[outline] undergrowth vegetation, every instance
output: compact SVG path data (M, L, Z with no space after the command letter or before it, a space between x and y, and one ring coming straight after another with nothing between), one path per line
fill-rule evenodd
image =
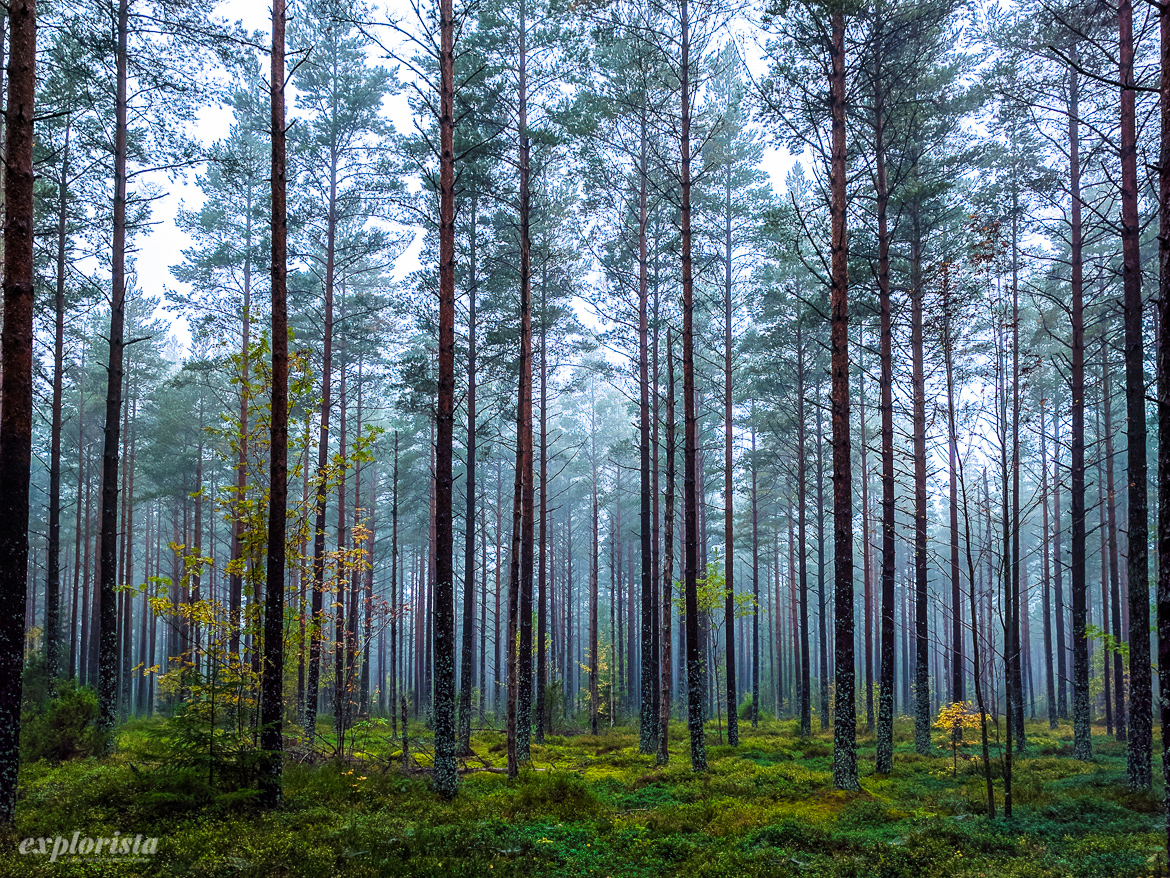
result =
M955 775L949 743L929 758L915 755L909 721L898 727L895 772L889 777L872 776L874 737L861 734L862 793L833 791L829 733L802 740L791 721L766 721L756 730L744 727L741 747L711 746L707 773L690 773L683 726L672 726L671 764L662 767L638 752L635 728L614 728L601 735L551 736L533 751L533 763L516 781L505 777L502 734L477 732L458 796L447 802L429 789L426 728L411 725L411 761L404 769L396 740L376 721L358 730L352 758L293 761L286 767L284 804L277 811L263 812L242 775L192 758L189 748L167 755L174 742L164 720L133 722L121 729L114 757L61 759L45 752L22 768L16 839L137 834L159 838L157 854L121 860L63 855L51 864L47 855L11 849L0 857L0 875L331 876L626 876L872 878L999 878L1133 878L1163 873L1161 795L1135 794L1126 787L1124 747L1101 734L1094 739L1096 759L1088 764L1071 759L1071 727L1029 726L1029 752L1015 762L1015 812L1011 821L1002 818L1002 779L995 779L999 819L987 821L985 784L977 761L960 759Z

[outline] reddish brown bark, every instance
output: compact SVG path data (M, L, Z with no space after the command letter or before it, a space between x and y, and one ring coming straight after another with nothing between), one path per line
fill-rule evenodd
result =
M271 89L271 264L270 268L272 347L272 377L267 555L264 604L264 632L260 716L260 745L264 760L261 788L262 799L268 807L275 807L281 801L283 685L283 640L287 505L288 379L286 156L285 151L285 0L273 0L270 83Z
M433 524L435 536L434 635L434 717L435 735L434 779L436 790L445 797L454 795L458 782L455 752L455 663L453 579L452 464L455 393L455 160L453 143L454 123L454 20L452 0L439 0L439 74L440 183L439 188L439 259L438 380L436 416L435 509Z
M36 82L36 0L19 0L8 7L11 39L5 133L4 316L0 345L2 372L0 379L0 597L0 679L0 825L9 826L13 823L16 798L24 628L24 613L27 585L29 497L32 428L33 268L34 221L33 202L33 119Z
M831 46L830 103L832 116L830 182L831 248L830 335L831 363L831 410L833 453L834 568L835 704L833 771L834 786L841 789L859 790L856 750L854 640L851 449L849 399L848 299L848 268L845 105L846 93L844 12L837 7L831 14Z

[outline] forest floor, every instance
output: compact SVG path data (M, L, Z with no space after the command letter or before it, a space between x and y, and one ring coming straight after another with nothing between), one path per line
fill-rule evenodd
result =
M832 790L830 733L800 739L792 720L742 725L739 749L719 745L714 722L709 730L709 771L692 774L684 725L672 725L671 762L665 768L638 752L635 728L614 728L601 735L555 735L533 750L532 768L513 781L504 776L504 738L497 731L477 731L457 798L446 802L429 789L425 747L412 771L401 771L388 725L376 720L360 732L354 758L286 767L283 807L268 813L255 806L255 793L221 778L209 784L206 768L181 767L200 746L189 739L187 751L159 748L161 721L133 723L122 730L114 757L22 766L16 840L35 839L0 855L0 875L321 876L533 876L723 876L900 878L1022 876L1029 878L1127 878L1165 874L1160 794L1135 794L1125 784L1125 747L1094 728L1094 762L1074 761L1070 724L1028 723L1028 753L1014 762L1014 818L1002 818L1002 779L995 778L999 819L987 821L984 779L971 742L960 753L957 775L942 732L935 730L936 756L914 754L911 722L900 718L893 775L873 776L874 734L859 734L860 794ZM115 833L158 837L157 853L121 858L51 853L57 838L109 837Z

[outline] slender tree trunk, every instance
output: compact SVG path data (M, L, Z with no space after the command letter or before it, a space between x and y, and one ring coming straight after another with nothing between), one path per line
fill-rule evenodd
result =
M439 0L440 56L439 118L440 140L439 259L438 384L436 416L435 511L433 522L435 537L434 658L436 669L434 700L435 751L433 777L436 790L446 798L455 795L458 779L455 752L455 663L453 581L452 474L453 430L455 401L455 178L453 136L454 123L454 20L452 0Z
M661 645L662 649L659 719L658 752L657 763L664 766L669 760L669 724L673 675L672 664L671 639L672 608L674 591L672 577L674 523L676 430L675 415L675 380L672 330L668 325L666 342L667 348L667 388L665 436L666 444L666 489L663 524L663 562L662 623Z
M703 647L700 636L697 584L699 570L698 519L697 417L694 366L692 244L691 217L691 150L690 135L691 109L689 1L681 0L680 15L680 102L681 106L680 149L681 262L683 323L682 342L684 413L684 488L683 509L685 525L685 562L684 567L687 679L688 691L688 722L691 746L692 771L705 771L707 767L703 725Z
M518 577L518 681L515 695L517 716L515 731L516 762L530 761L532 677L532 626L534 538L534 505L532 399L531 255L530 234L530 142L527 127L527 28L526 3L521 0L519 21L518 122L519 145L520 323L520 390L518 400L518 465L521 477L520 534Z
M924 341L923 336L924 304L921 245L916 209L912 215L915 236L911 244L911 344L912 366L912 434L915 495L914 513L915 629L915 666L914 670L915 722L914 737L916 753L927 756L931 751L930 731L931 725L928 636L928 617L927 494Z
M344 736L348 726L348 668L346 644L348 632L347 584L350 564L347 558L347 506L346 475L349 464L347 457L347 367L343 337L338 353L340 359L338 398L339 409L337 518L336 531L337 561L335 570L336 592L333 602L334 612L333 716L338 751L344 753ZM343 288L341 306L341 321L344 326L345 312L345 297Z
M1104 333L1102 339L1102 409L1104 440L1104 467L1106 492L1103 512L1106 516L1106 526L1103 532L1107 544L1108 573L1111 609L1111 632L1116 648L1112 651L1115 705L1115 724L1117 740L1123 742L1127 741L1127 730L1123 662L1121 646L1123 639L1121 611L1120 586L1113 462L1113 450L1112 399L1108 342Z
M647 129L646 110L643 104L640 129L638 247L638 362L639 399L640 533L640 575L641 609L640 652L641 684L640 689L640 752L656 753L658 729L654 721L654 677L655 673L653 592L655 587L652 553L656 535L653 531L651 518L650 407L648 332L648 293L647 231L648 212L647 189Z
M1055 685L1053 662L1052 617L1050 593L1050 573L1049 520L1046 413L1045 400L1041 397L1039 402L1040 414L1041 511L1042 515L1042 586L1046 697L1049 724L1051 729L1057 728L1057 719Z
M1123 267L1127 428L1129 639L1130 700L1127 775L1131 789L1146 789L1152 786L1152 693L1150 658L1150 637L1148 535L1148 503L1143 323L1143 305L1141 289L1140 234L1134 76L1134 45L1132 29L1132 0L1120 0L1118 7L1120 75L1121 178L1120 185Z
M88 514L87 445L85 439L85 356L86 350L84 342L81 347L80 361L77 374L78 396L78 423L76 505L73 559L72 604L69 623L70 637L69 675L71 679L83 679L85 640L81 627L84 622L85 610L84 601L79 607L79 600L84 581L81 575L83 569L87 564L87 559L83 559L83 545L82 541L83 521L88 525ZM88 548L88 533L84 547Z
M326 237L326 267L323 308L323 339L321 373L321 413L318 438L313 561L313 576L309 654L309 670L305 705L306 729L310 744L315 736L320 686L323 637L326 623L323 611L325 581L326 509L328 492L329 436L332 402L332 376L337 208L337 160L335 150L331 158Z
M238 657L242 623L241 614L244 572L246 565L242 543L246 520L245 508L248 485L247 481L249 396L246 388L251 379L250 368L251 284L252 264L252 217L251 190L249 190L245 234L245 257L243 273L243 298L241 320L240 397L238 436L238 450L235 469L235 483L231 532L231 560L233 564L228 573L229 594L228 599L230 619L229 648L232 655ZM306 714L302 702L302 717Z
M858 399L859 407L862 523L864 642L864 676L866 715L866 732L874 731L875 718L873 690L873 602L870 533L869 479L867 453L869 440L865 404L864 367L858 370ZM859 334L858 355L865 350L863 337Z
M733 337L731 190L731 171L729 163L725 169L724 203L724 471L725 561L725 574L726 702L728 714L728 742L733 748L739 744L735 622L734 537L733 406Z
M71 119L67 117L58 188L56 279L54 306L54 333L48 527L45 636L46 650L46 673L50 697L55 697L57 680L60 674L60 548L62 400L63 392L65 311L65 278L67 238L68 183L71 127ZM75 569L79 559L74 558Z
M950 295L950 283L949 264L943 264L943 348L946 378L949 482L951 605L951 702L956 703L965 701L965 668L963 646L962 584L960 574L960 548L958 480L958 438L954 367L954 308Z
M388 702L392 726L392 736L397 738L398 696L399 681L398 676L398 628L400 603L399 599L398 558L398 513L399 455L399 432L395 429L394 436L391 506L391 577L390 623L389 692Z
M830 688L828 616L825 589L827 569L825 547L825 528L826 508L824 493L824 438L822 426L822 410L817 406L816 411L816 514L817 536L817 619L819 714L819 723L821 730L828 729L830 724Z
M756 448L755 410L752 406L751 455L752 489L751 500L752 532L752 592L753 596L752 615L752 713L751 717L753 729L758 727L759 717L760 688L759 684L760 670L759 641L759 522L758 499L758 469L755 456Z
M979 635L979 626L975 623L978 616L975 586L976 566L965 480L962 488L966 553L968 572L968 591L969 607L972 623L972 657L973 677L976 700L980 713L980 721L982 756L988 803L988 819L994 821L996 812L994 788L991 765L986 703L982 683L982 669ZM956 477L962 479L962 462L960 458L956 462Z
M478 229L477 198L474 192L471 197L468 272L468 356L466 405L467 409L465 536L464 544L463 623L462 633L457 752L462 756L470 755L471 712L473 665L472 660L475 648L475 535L476 465L476 307L477 282L476 265Z
M1059 428L1060 410L1059 390L1055 389L1053 396L1053 534L1052 542L1053 548L1054 597L1056 672L1056 714L1058 719L1068 719L1067 694L1067 660L1068 642L1065 637L1065 602L1063 584L1062 542L1060 460L1061 445Z
M846 125L845 23L843 10L837 6L831 14L832 45L831 50L830 101L832 113L832 157L830 175L832 243L831 247L830 338L832 389L831 399L833 446L834 526L834 556L835 712L833 766L834 786L840 789L860 790L857 765L854 643L852 497L849 396L848 309L848 261L846 174Z
M1020 456L1021 384L1019 314L1019 268L1018 187L1013 177L1012 198L1012 440L1011 465L1011 555L1008 608L1010 642L1006 647L1008 672L1011 676L1011 683L1008 689L1009 722L1014 723L1016 751L1023 754L1026 747L1024 727L1021 621L1021 604L1024 600L1021 588L1021 570ZM1010 808L1005 800L1005 816L1010 816Z
M599 688L598 613L599 548L600 544L599 518L598 481L596 453L596 402L592 380L590 384L590 396L591 426L590 437L592 480L592 541L589 590L589 684L590 726L591 734L596 735L598 731L598 718L600 705ZM611 626L613 621L614 614L611 609ZM611 635L611 648L614 642Z
M117 705L117 629L116 598L119 431L122 399L126 281L125 263L126 249L127 138L128 118L128 58L129 0L119 0L117 20L115 131L114 140L114 184L110 330L108 340L109 352L103 453L98 586L98 673L99 727L106 737L106 749L112 749Z
M546 693L548 673L547 660L547 607L548 603L547 518L548 473L547 434L547 332L549 320L547 304L548 266L551 256L547 245L542 269L541 292L540 339L541 359L539 417L540 421L540 488L537 533L537 623L536 722L535 739L537 744L544 744L547 723L549 719L546 715Z
M1070 66L1069 105L1068 120L1069 126L1071 234L1071 438L1070 464L1071 526L1070 563L1071 617L1073 647L1072 700L1074 735L1074 755L1080 760L1092 759L1089 692L1089 665L1086 610L1086 512L1085 508L1084 359L1085 353L1079 139L1079 83L1076 68ZM1076 61L1077 50L1075 43L1070 53Z
M6 609L0 616L0 771L0 826L13 826L16 801L22 685L24 612L27 588L29 497L32 434L33 272L34 264L33 135L37 19L35 0L18 0L10 4L11 49L8 73L8 99L5 117L4 233L3 326L0 336L0 517L0 602ZM103 721L112 724L112 708L104 704Z
M272 226L271 231L272 365L268 529L264 617L264 646L261 699L261 746L265 762L261 790L264 803L269 807L277 807L281 798L283 686L284 661L283 644L287 506L288 334L287 313L287 235L284 84L285 80L285 0L273 0L271 68L271 134L272 140L271 185Z
M1170 668L1170 342L1167 338L1167 328L1170 324L1170 6L1162 5L1158 9L1160 45L1160 88L1159 217L1159 287L1158 312L1161 327L1156 350L1157 370L1157 404L1159 439L1158 449L1157 576L1156 590L1159 668ZM1170 674L1160 673L1159 678L1159 715L1162 739L1163 782L1170 788ZM1170 798L1166 804L1167 849L1170 856Z
M798 673L800 736L805 737L811 736L811 665L809 636L807 548L807 459L806 454L807 432L804 406L805 388L805 350L803 342L803 323L798 317L796 326L797 383L796 394L797 424L797 550L799 554L798 564L800 664Z
M874 130L876 185L876 206L878 229L878 276L880 323L879 331L882 513L881 599L879 692L875 771L880 774L889 774L893 768L893 730L895 687L895 566L896 562L895 505L895 479L893 441L893 402L892 315L889 254L890 242L887 213L888 195L884 140L884 110L880 89L875 99Z

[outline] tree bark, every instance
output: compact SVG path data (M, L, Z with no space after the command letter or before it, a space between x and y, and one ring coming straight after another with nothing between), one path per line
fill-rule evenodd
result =
M519 22L518 120L519 150L520 317L520 391L518 399L518 464L521 469L521 537L519 557L519 584L518 625L519 633L516 740L516 757L518 762L530 761L532 681L532 635L534 532L534 505L532 399L531 255L530 234L530 142L527 126L527 4L521 0Z
M697 450L697 420L694 366L692 238L691 221L691 150L690 135L691 109L689 1L681 0L680 9L680 158L681 260L683 321L684 471L685 568L684 572L688 714L692 771L699 772L707 769L703 722L703 646L700 637L697 585L699 566L699 522Z
M836 685L833 763L834 786L839 789L859 790L856 745L853 582L851 447L849 401L847 196L846 189L846 124L845 23L843 10L836 6L831 14L832 43L831 47L830 102L832 114L832 157L830 170L831 214L831 236L830 346L831 350L834 514L834 648Z
M272 217L271 240L272 375L267 560L266 566L260 744L264 759L261 794L266 807L276 807L281 799L283 684L284 663L283 644L287 498L288 341L287 306L287 228L284 82L285 78L285 0L273 0L271 68L271 201Z
M1121 176L1120 187L1123 264L1128 478L1128 543L1130 722L1127 755L1127 778L1132 789L1149 789L1152 785L1152 688L1150 658L1150 635L1148 537L1148 504L1143 321L1143 304L1141 292L1140 234L1134 75L1134 45L1132 29L1132 0L1120 0L1118 8L1120 73Z
M1065 622L1066 618L1063 582L1062 543L1060 456L1061 445L1059 428L1060 410L1059 390L1055 390L1053 405L1053 460L1052 464L1053 518L1053 564L1056 671L1056 711L1058 719L1068 719L1067 686L1068 677L1067 656L1069 644L1065 636Z
M1052 619L1050 589L1049 500L1049 493L1047 459L1046 400L1041 397L1039 401L1040 417L1041 506L1042 522L1042 580L1043 626L1047 712L1050 728L1054 730L1057 726L1055 683L1053 661Z
M1089 692L1089 666L1086 609L1086 512L1085 508L1084 361L1085 357L1082 235L1079 142L1079 88L1078 73L1074 65L1070 70L1068 122L1069 126L1071 242L1071 335L1070 514L1071 518L1070 555L1071 620L1073 649L1072 686L1072 706L1074 733L1074 755L1081 760L1092 759ZM1069 53L1076 61L1077 49L1075 43Z
M797 318L796 323L797 385L796 389L797 471L797 524L799 635L799 724L801 738L811 736L811 666L808 605L807 534L807 463L806 452L807 432L804 407L805 387L805 350L803 342L803 321Z
M439 112L440 148L439 238L438 387L436 405L435 510L433 522L435 537L435 575L433 625L435 671L433 717L435 731L434 782L437 792L446 797L455 795L458 779L455 752L455 663L453 581L452 476L453 431L455 400L455 178L453 136L454 123L454 20L452 0L439 0L440 57Z
M34 118L37 11L35 0L19 0L10 4L11 49L8 72L8 99L5 116L4 234L3 327L0 336L0 517L0 603L6 608L0 615L0 756L0 825L10 828L14 824L18 769L24 635L24 613L27 590L29 499L31 463L33 383L33 315L34 225L33 172ZM104 705L103 721L113 722L110 707Z
M1159 288L1158 311L1161 328L1156 353L1157 364L1158 468L1157 550L1159 561L1156 589L1159 668L1170 668L1170 340L1166 329L1170 326L1170 6L1162 5L1158 7L1160 45L1160 145L1158 174L1159 190ZM1162 673L1159 677L1159 712L1162 740L1163 781L1170 787L1170 674ZM1170 852L1170 800L1165 807L1168 852Z
M724 458L725 575L726 701L728 716L728 741L731 747L738 747L739 739L737 710L738 704L736 657L734 576L733 399L733 320L732 284L731 167L728 163L725 169L724 204L724 246Z
M114 183L111 279L111 307L103 453L98 571L98 656L97 683L99 706L99 727L105 736L105 748L112 749L117 706L117 629L116 596L119 439L123 375L126 279L125 265L126 241L128 90L128 58L129 0L119 0L117 19L115 131L114 142Z
M866 715L866 732L874 731L875 718L873 690L873 604L870 529L868 450L868 429L865 406L865 371L862 367L858 372L858 397L859 407L862 522L864 641L864 676ZM859 334L858 352L864 351L863 337Z
M1103 332L1102 339L1102 410L1104 441L1105 502L1103 511L1106 518L1104 533L1107 551L1110 594L1111 632L1115 647L1112 651L1113 667L1113 691L1115 698L1115 725L1117 740L1124 743L1127 739L1127 729L1123 662L1121 646L1123 640L1120 593L1120 583L1113 462L1114 457L1112 411L1112 397L1108 340Z
M50 697L55 697L57 679L60 674L60 547L61 477L61 448L65 313L65 278L67 235L68 184L71 120L67 118L58 185L56 276L54 307L54 330L49 499L46 593L45 641L46 645L46 673ZM74 558L75 568L79 559Z
M326 268L323 295L323 339L321 373L321 412L317 448L317 472L316 479L312 593L309 656L310 661L305 705L306 729L310 744L315 736L320 686L323 640L326 624L324 610L325 572L326 511L328 492L329 438L332 403L332 374L334 319L334 289L336 260L337 184L338 162L337 153L334 149L330 158L330 181L328 194L326 238Z
M671 630L674 589L672 578L674 522L676 429L675 416L675 382L672 329L668 325L666 338L667 380L666 421L665 429L666 487L663 526L663 540L662 631L661 642L662 652L661 669L658 747L657 764L664 765L669 762L669 724L673 675L672 667Z
M475 648L475 525L476 456L476 320L478 216L476 194L472 193L470 204L470 221L468 268L469 286L468 290L467 409L465 533L464 549L463 616L457 746L458 756L470 755L471 712L473 665L472 660Z
M922 271L921 237L917 207L910 212L913 231L910 261L911 287L912 427L914 498L915 665L914 670L915 721L914 738L916 753L927 756L931 751L930 730L931 726L929 664L927 522L925 378L923 325L924 315L924 295Z
M892 389L893 381L893 341L889 252L891 236L888 227L888 192L884 140L884 110L880 89L875 97L874 128L877 224L878 228L878 248L880 408L882 508L882 529L880 663L875 771L880 774L889 774L893 768L893 730L895 687L895 618L896 606L895 583L896 545L895 522L895 486Z

